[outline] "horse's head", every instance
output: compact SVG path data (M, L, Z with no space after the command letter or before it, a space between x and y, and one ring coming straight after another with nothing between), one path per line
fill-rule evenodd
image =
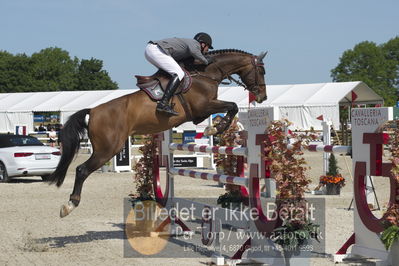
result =
M265 79L265 70L263 60L267 53L268 52L263 52L259 55L255 56L249 53L234 49L226 49L222 50L217 50L209 52L208 55L212 57L215 61L215 63L210 65L205 70L215 78L215 73L221 75L219 83L224 79L228 79L247 89L255 95L257 103L261 103L267 99ZM243 82L235 80L232 76L232 74L238 74ZM215 82L218 79L212 78Z
M251 64L247 64L247 66L241 70L238 74L248 90L256 96L256 102L261 103L267 99L266 89L265 76L265 70L263 60L267 53L268 52L263 52L256 56L251 55Z

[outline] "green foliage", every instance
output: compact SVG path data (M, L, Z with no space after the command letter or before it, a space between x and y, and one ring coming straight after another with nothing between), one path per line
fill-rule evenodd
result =
M103 65L103 61L96 59L92 58L89 60L82 60L79 67L78 78L78 86L79 90L102 90L117 89L118 87L116 83L111 80L108 74L105 70L102 70Z
M302 245L304 245L306 241L312 238L318 240L320 233L320 226L309 222L299 227L293 223L288 223L282 226L275 229L272 236L273 241L283 247L284 249L289 251L296 250Z
M24 54L20 54L15 56L9 53L4 51L0 51L0 92L20 92L25 91L25 89L32 81L32 77L30 73L30 67L31 63L29 57Z
M381 237L382 242L383 242L386 249L389 250L392 245L394 242L399 240L399 227L395 225L392 225L387 228L382 232Z
M339 167L337 165L337 159L336 159L334 154L332 153L330 154L329 163L329 168L327 173L326 174L330 176L338 176L339 172Z
M32 82L32 91L60 91L73 90L76 86L76 71L78 64L78 60L76 57L73 61L70 57L69 53L59 48L47 48L33 54L30 59L31 63L30 71L33 79Z
M399 37L397 37L390 40L386 43L382 45L382 48L387 59L391 61L396 67L391 68L390 71L394 73L391 74L396 76L395 77L394 83L397 88L399 87Z
M339 115L340 121L341 123L345 121L348 121L349 119L349 108L346 106L340 106L339 109Z
M225 208L234 209L242 203L244 199L242 196L240 191L238 190L231 190L233 191L229 191L224 194L220 195L217 201L217 204L221 205L222 208Z
M56 47L51 47L42 50L29 56L22 54L13 55L5 51L0 51L0 93L5 92L26 92L49 91L95 90L118 89L117 84L111 80L106 71L102 70L103 62L97 59L81 60L75 57L71 58L68 52Z
M331 75L334 81L338 82L351 81L363 81L378 94L384 98L385 104L387 106L395 105L396 101L396 92L398 87L399 73L399 36L381 45L378 45L373 42L365 41L358 44L352 49L345 51L341 57L339 63L335 68L331 70Z

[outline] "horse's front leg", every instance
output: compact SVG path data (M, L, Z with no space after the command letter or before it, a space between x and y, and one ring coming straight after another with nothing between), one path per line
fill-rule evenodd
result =
M210 135L219 134L223 132L227 129L228 129L235 116L238 112L238 107L236 103L232 102L223 101L217 100L213 100L207 105L207 109L206 110L209 114L209 115L217 113L222 113L227 112L220 122L215 125L216 126L210 128L204 132L206 135Z

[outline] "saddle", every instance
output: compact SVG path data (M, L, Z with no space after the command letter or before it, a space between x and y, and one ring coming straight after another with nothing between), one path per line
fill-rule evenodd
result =
M161 100L164 94L164 89L167 85L170 79L170 75L166 72L161 69L151 76L144 76L134 75L137 79L137 86L142 90L147 93L147 94L152 100L157 101ZM185 93L189 90L190 86L191 88L192 79L191 75L184 69L185 75L179 86L174 94L175 95Z

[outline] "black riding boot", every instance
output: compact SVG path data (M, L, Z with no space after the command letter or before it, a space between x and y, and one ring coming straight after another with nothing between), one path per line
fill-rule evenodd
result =
M180 81L177 75L172 75L172 76L165 90L163 98L157 103L157 108L156 106L157 111L163 112L167 113L171 115L178 115L178 113L173 110L169 103L180 83Z

